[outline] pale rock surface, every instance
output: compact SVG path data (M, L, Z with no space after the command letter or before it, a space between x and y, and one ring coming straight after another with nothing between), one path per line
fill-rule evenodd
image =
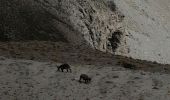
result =
M170 1L168 0L113 0L116 4L119 10L125 15L124 22L123 21L126 32L125 30L126 37L124 37L124 41L117 51L117 54L128 56L139 59L154 61L156 61L160 63L170 63L170 35L170 11Z
M16 41L37 40L42 40L61 41L68 42L75 45L88 46L106 52L114 53L119 55L128 56L133 58L152 61L156 61L160 63L170 63L170 53L169 55L170 47L170 28L169 30L170 24L170 14L169 9L170 1L166 0L105 0L42 0L0 0L0 21L0 41L12 40ZM115 33L120 30L120 33Z

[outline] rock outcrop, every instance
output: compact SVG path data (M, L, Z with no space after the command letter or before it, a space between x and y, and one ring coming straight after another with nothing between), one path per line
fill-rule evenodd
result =
M123 45L119 46L119 50L117 50L117 54L128 56L139 59L152 61L156 61L160 63L168 63L170 64L170 36L170 21L169 23L170 17L170 11L169 13L170 7L170 1L168 0L161 0L163 1L157 0L114 0L116 5L119 9L125 16L123 23L124 26L126 31L124 33L125 35Z
M2 41L15 41L38 40L42 40L59 41L68 42L75 45L88 46L102 51L135 58L145 60L156 61L160 63L170 63L170 57L169 52L170 48L169 39L170 35L168 34L170 30L168 28L170 24L168 21L170 13L168 4L170 3L168 0L159 1L150 0L152 1L142 0L144 1L136 0L75 0L11 0L0 0L0 39Z
M92 0L16 0L10 1L12 0L7 0L0 3L2 12L0 16L2 21L0 22L1 26L1 40L12 40L16 41L21 40L44 40L61 41L65 41L69 42L73 44L82 45L89 45L94 48L104 51L108 51L112 52L116 49L121 37L122 33L121 23L123 16L117 10L114 2L108 2L101 0L96 0L98 1ZM118 39L115 42L114 38ZM115 32L116 38L114 35Z

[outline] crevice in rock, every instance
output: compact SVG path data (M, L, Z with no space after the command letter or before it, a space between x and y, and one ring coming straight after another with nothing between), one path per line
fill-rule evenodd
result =
M114 12L118 10L117 9L116 5L114 1L109 1L107 2L109 9L110 7L110 10Z
M89 32L90 37L92 41L94 48L95 46L94 39L94 35L92 31L87 23L85 23L85 25L87 28Z
M119 43L120 45L121 39L121 38L123 34L120 30L118 30L113 33L112 34L111 38L108 39L111 44L112 50L114 53L115 51L118 47Z

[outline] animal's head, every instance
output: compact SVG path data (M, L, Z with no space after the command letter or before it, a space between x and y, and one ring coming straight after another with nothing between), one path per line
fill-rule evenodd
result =
M89 81L91 81L91 78L89 78Z

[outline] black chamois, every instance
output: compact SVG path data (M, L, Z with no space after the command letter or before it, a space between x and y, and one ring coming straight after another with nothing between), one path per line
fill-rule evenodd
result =
M83 78L84 82L84 83L88 83L91 82L91 78L87 75L85 74L81 74L80 77L79 81L80 83Z
M66 64L63 64L57 67L59 72L61 70L63 73L64 69L66 69L68 73L68 71L72 72L70 65Z

